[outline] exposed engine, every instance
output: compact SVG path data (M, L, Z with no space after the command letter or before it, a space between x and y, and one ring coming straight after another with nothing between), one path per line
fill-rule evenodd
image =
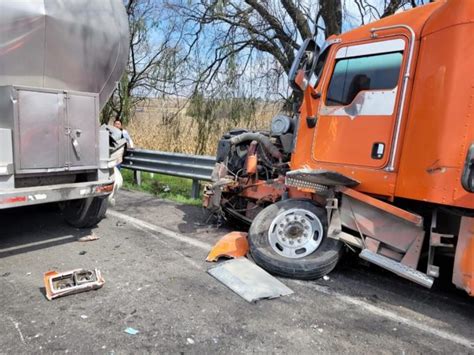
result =
M211 210L228 220L243 222L249 225L258 212L269 204L278 201L284 192L284 177L289 168L288 163L291 157L294 141L294 129L296 124L294 119L284 115L278 115L273 118L270 131L250 131L241 129L233 130L225 134L219 142L216 157L217 163L213 175L213 183L207 186L205 192L205 205ZM265 195L253 194L253 187L266 184L268 188Z

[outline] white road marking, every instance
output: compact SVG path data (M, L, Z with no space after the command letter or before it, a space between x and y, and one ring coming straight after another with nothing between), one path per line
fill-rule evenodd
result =
M136 228L140 230L150 237L155 239L162 243L164 243L171 251L172 252L178 255L186 262L191 265L195 268L205 271L205 269L198 263L189 258L185 255L179 251L170 247L162 237L157 235L153 233L149 230L143 227L136 224L130 223Z
M348 304L354 305L367 311L373 314L408 326L455 343L466 347L470 349L474 348L474 340L449 332L438 329L425 324L418 321L403 317L393 312L374 305L357 298L341 294L332 290L328 287L312 284L310 284L312 288L319 292L330 296ZM301 285L308 286L308 282L293 280L295 282Z
M172 239L189 244L193 246L197 247L206 251L210 250L212 246L209 244L167 229L124 214L113 210L108 209L107 214L114 217L127 222L138 227L144 228L146 230L155 232Z
M360 299L342 294L334 291L327 287L317 285L304 281L293 280L291 281L307 287L309 286L319 292L330 296L344 303L356 306L374 315L394 321L419 330L432 335L449 341L466 347L470 349L474 348L474 341L456 334L431 327L418 321L403 317L391 311L373 305ZM129 223L141 230L153 231L162 235L191 245L207 251L211 248L210 244L191 238L170 230L112 210L108 210L107 214L120 219ZM159 239L159 237L152 235L154 237Z

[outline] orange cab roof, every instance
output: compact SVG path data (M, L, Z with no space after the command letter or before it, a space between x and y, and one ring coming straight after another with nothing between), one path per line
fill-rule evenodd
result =
M471 1L459 0L446 0L442 1L439 1L405 11L396 14L368 24L334 37L340 39L344 42L351 42L355 40L360 40L365 38L369 38L371 34L370 29L396 25L407 25L411 27L415 33L418 40L421 37L423 29L429 18L437 12L441 8L448 3L452 2L457 3L471 3ZM473 0L471 5L474 5L474 1Z

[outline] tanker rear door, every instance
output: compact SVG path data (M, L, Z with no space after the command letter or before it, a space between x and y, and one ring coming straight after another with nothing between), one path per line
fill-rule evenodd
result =
M67 140L68 163L71 168L94 169L98 167L98 141L99 123L98 119L99 111L99 101L97 95L85 93L69 92L67 95L67 131L68 135Z
M5 110L3 119L14 122L15 160L16 174L32 174L78 170L94 170L98 168L99 95L95 94L48 89L19 87L6 87L11 89L10 107L3 109Z
M322 85L322 94L312 151L313 159L318 162L357 166L378 169L384 168L388 164L396 118L399 95L401 88L404 57L406 42L402 37L393 39L347 45L341 44L332 52L331 73Z

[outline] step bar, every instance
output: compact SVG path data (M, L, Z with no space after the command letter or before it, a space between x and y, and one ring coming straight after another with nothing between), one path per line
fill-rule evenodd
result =
M426 274L405 265L389 258L376 253L368 249L363 249L359 255L363 259L390 271L402 277L419 284L427 288L431 288L435 279Z

